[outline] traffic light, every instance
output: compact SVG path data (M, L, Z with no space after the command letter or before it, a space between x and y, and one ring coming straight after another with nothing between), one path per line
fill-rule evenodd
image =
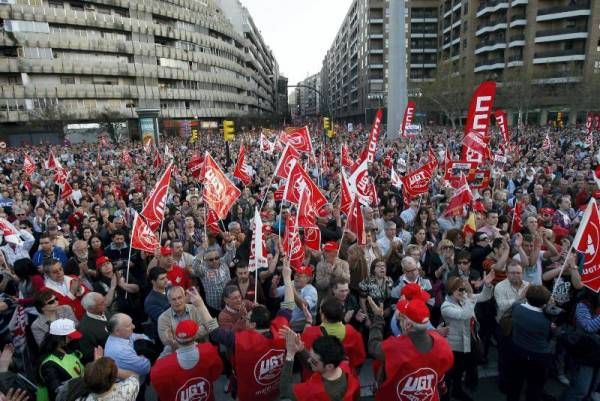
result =
M336 134L335 133L333 129L328 129L326 132L327 137L331 139L331 138L335 137Z
M331 126L330 119L327 117L323 117L323 126L324 130L328 131L331 130Z
M198 133L197 129L192 129L191 137L190 139L190 143L193 144L198 140Z
M233 141L235 138L235 131L234 122L230 120L223 120L223 130L224 140L227 141Z

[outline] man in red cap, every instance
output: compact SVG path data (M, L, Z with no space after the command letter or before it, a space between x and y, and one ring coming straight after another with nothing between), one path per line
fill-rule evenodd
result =
M155 257L148 265L148 271L157 265L167 271L167 276L172 286L180 286L186 289L190 288L191 282L187 271L183 268L175 264L175 261L173 257L173 249L167 246L163 246L155 250Z
M368 301L374 315L369 337L369 353L384 364L385 378L375 396L377 401L408 400L439 401L439 387L442 383L445 373L452 367L454 359L452 351L446 340L436 332L428 329L430 312L425 302L421 299L406 300L402 299L396 305L400 325L404 335L397 337L390 337L383 342L383 305L377 305L369 296Z
M198 324L192 320L184 320L178 323L175 333L175 340L179 345L176 352L157 360L150 372L151 383L156 391L160 400L203 400L214 401L213 382L217 380L223 369L223 365L216 347L208 342L200 344L195 343L196 334L199 328Z
M290 322L292 329L297 332L302 332L307 322L307 314L314 316L318 300L318 296L316 288L310 284L314 270L311 266L302 266L295 270L294 281L294 289L296 302L296 306L293 310ZM275 297L280 298L284 296L285 286L281 286L273 290Z
M319 300L323 299L330 293L330 283L336 280L350 280L350 271L348 262L339 258L338 255L338 244L334 241L328 241L322 247L323 255L322 260L316 265L316 273L315 284L318 290Z

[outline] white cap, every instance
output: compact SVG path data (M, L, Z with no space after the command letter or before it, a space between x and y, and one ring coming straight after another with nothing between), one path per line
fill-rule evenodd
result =
M11 234L4 237L4 239L9 243L18 244L20 241L18 236L14 234Z
M49 334L59 336L67 336L72 339L78 339L82 337L81 333L75 329L75 325L73 321L69 319L63 319L58 319L50 323L50 327Z

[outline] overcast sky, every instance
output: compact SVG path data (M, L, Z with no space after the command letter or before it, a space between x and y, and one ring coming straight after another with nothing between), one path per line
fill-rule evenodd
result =
M330 47L347 12L352 0L241 0L242 4L248 9L257 27L260 31L267 45L271 48L278 63L281 74L289 78L289 85L295 84L307 77L320 71L325 54Z

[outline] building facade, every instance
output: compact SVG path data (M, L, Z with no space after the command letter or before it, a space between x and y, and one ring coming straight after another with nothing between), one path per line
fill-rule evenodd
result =
M317 73L308 77L297 84L296 93L296 101L298 108L298 113L300 118L315 117L321 114L322 106L322 99L321 95L322 91L321 78L321 74Z
M468 103L462 100L480 82L490 79L498 83L498 105L507 109L511 118L526 113L529 121L544 124L559 111L573 122L593 107L590 88L600 88L600 2L587 0L406 0L406 30L407 72L409 97L417 98L417 110L424 92L438 90L439 97L449 87L461 85L465 87L459 112L465 114ZM388 46L389 0L354 0L323 62L321 77L324 92L335 118L370 123L377 108L387 104L388 77ZM449 81L444 85L431 84L437 81Z
M170 119L218 118L275 113L277 105L277 82L279 75L277 63L242 5L212 0L98 0L91 1L53 0L5 0L0 3L0 17L3 29L0 33L0 124L18 125L40 120L93 121L102 116L136 118L138 109L160 109L159 117Z

